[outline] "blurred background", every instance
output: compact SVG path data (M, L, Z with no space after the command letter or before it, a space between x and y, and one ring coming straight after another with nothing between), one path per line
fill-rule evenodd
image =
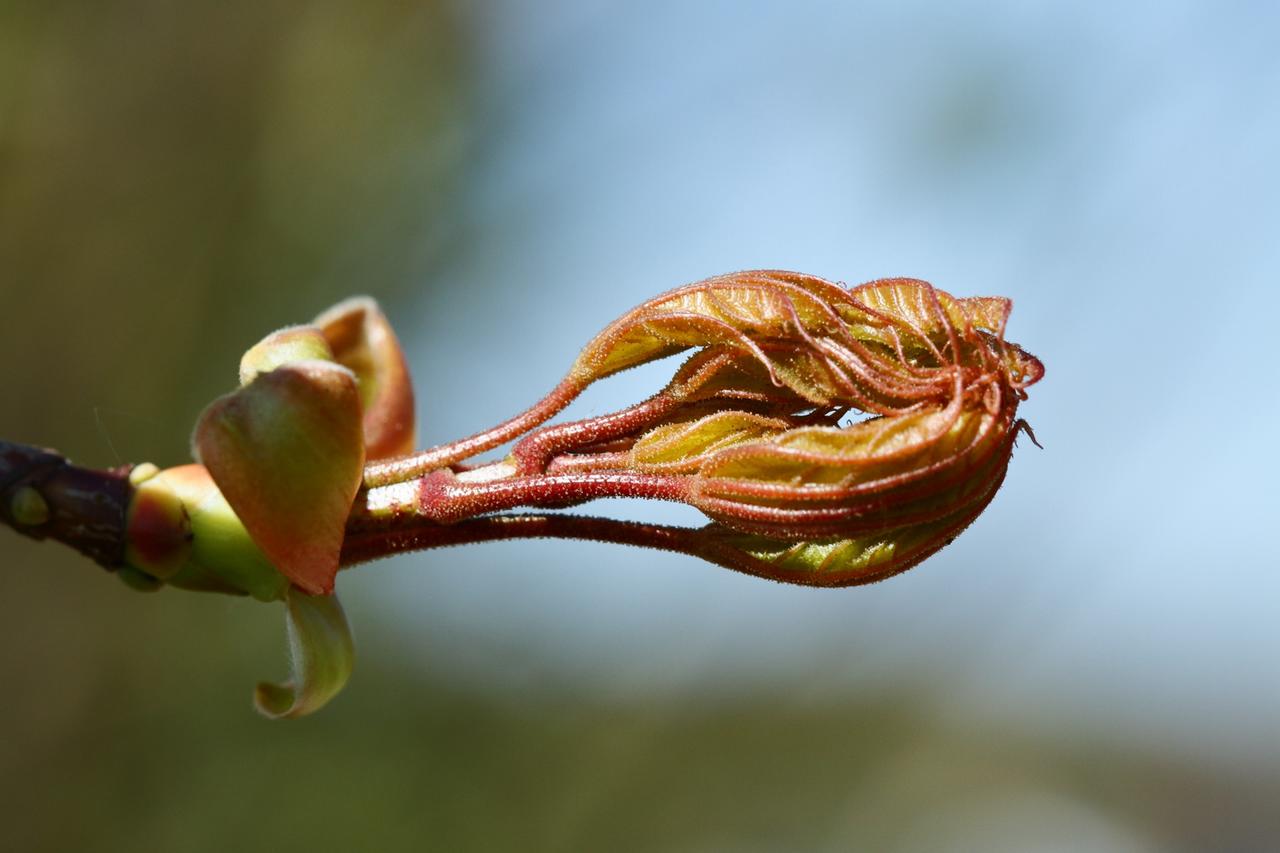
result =
M1280 267L1280 11L1268 3L876 3L318 2L0 2L0 436L58 448L83 465L186 462L188 429L206 401L234 386L239 354L262 335L359 291L382 300L411 356L424 445L464 435L520 410L557 382L581 344L616 315L659 290L734 269L783 266L853 283L896 274L925 278L956 294L1014 297L1009 336L1045 360L1048 374L1022 409L1046 449L1022 442L1001 494L968 533L914 571L867 589L786 588L674 555L576 543L506 543L410 555L343 573L341 586L361 657L349 690L318 716L287 725L260 720L249 707L252 684L286 672L282 607L171 590L141 596L69 551L0 532L0 847L9 850L1259 850L1280 848L1280 564L1274 539L1277 405L1272 357ZM670 364L613 378L577 403L570 416L609 410L655 390ZM696 523L676 507L615 504L604 509L628 517Z

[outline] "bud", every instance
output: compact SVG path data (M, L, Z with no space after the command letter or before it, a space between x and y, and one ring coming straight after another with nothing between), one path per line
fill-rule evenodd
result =
M193 536L190 512L198 510L198 503L193 503L190 510L172 483L172 476L161 476L154 466L140 466L129 476L134 489L127 515L125 561L127 565L159 582L169 579L179 572L190 558Z
M10 514L17 526L25 528L39 527L48 522L50 517L50 510L47 502L38 490L28 484L15 489L10 500Z
M213 402L201 415L193 436L193 451L205 466L188 466L141 483L131 516L130 579L143 589L155 577L186 588L246 592L261 598L285 598L294 672L289 683L259 685L254 697L258 711L272 718L303 716L326 704L347 683L354 661L352 641L342 608L333 593L348 516L362 481L364 460L409 452L413 442L413 401L407 368L391 327L372 299L352 299L320 315L315 325L286 328L268 336L244 354L239 371L242 388Z
M311 594L331 594L338 569L345 522L363 478L364 459L406 452L413 442L413 404L407 369L395 334L373 300L358 297L322 313L315 325L291 327L270 334L244 354L240 368L241 388L209 405L201 416L193 437L193 450L256 542L286 577Z
M547 473L589 471L597 483L614 471L667 477L666 494L676 494L714 519L704 536L714 552L737 549L756 573L800 583L859 583L903 570L952 540L987 505L1004 476L1021 421L1015 415L1026 388L1044 375L1040 362L1003 337L1012 302L1000 297L957 298L914 279L884 279L849 289L811 276L779 271L756 271L717 277L666 293L623 315L586 346L568 377L576 386L691 347L699 347L663 391L628 420L612 416L544 430L561 455L547 462ZM852 411L870 416L852 424L843 422ZM528 474L529 452L515 454ZM571 448L573 434L587 439ZM634 486L634 495L653 493Z
M159 583L187 590L247 595L266 602L282 598L289 583L257 545L204 466L185 465L156 472L137 484L128 511L128 537L125 551L127 568L133 569L127 578L122 571L122 579L131 582L140 573Z

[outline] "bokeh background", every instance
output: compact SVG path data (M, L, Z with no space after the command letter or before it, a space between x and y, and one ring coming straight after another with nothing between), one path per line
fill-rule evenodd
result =
M953 545L910 573L867 589L789 589L673 555L586 544L524 542L410 555L343 574L340 583L361 654L350 688L318 717L275 725L252 714L251 684L285 673L282 608L173 590L140 596L72 553L0 530L0 842L5 850L1259 850L1280 848L1280 563L1275 542L1276 318L1280 316L1280 11L1269 3L803 2L221 2L2 0L0 25L0 436L59 448L81 464L187 461L187 431L205 402L233 386L239 353L263 334L358 291L378 296L398 327L415 371L424 444L461 436L521 409L557 381L580 345L614 316L659 290L736 268L789 267L852 283L893 274L925 278L955 293L1013 296L1010 337L1044 358L1049 372L1023 409L1046 449L1023 443L994 505ZM670 367L610 379L570 413L601 411L649 394ZM606 510L631 517L694 522L677 508L617 503Z

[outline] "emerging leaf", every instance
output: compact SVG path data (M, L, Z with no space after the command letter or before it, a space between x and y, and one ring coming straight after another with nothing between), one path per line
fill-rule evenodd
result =
M1038 362L1001 338L1010 303L998 298L957 299L922 282L908 279L886 280L848 289L816 277L784 271L750 271L712 278L670 292L641 305L610 325L585 347L569 376L580 385L691 347L706 347L707 356L681 378L685 383L726 385L714 375L723 369L749 376L747 393L756 393L761 380L751 373L762 370L770 384L818 407L844 406L881 414L900 414L926 402L946 405L959 370L967 383L1005 362L1017 383L1039 379Z
M691 347L724 346L755 355L767 368L771 362L759 347L762 340L786 340L812 332L837 332L842 320L830 310L830 300L847 298L843 288L815 277L768 271L724 275L677 289L637 307L606 328L584 348L570 374L591 381Z
M642 436L630 450L630 465L637 470L691 473L697 470L711 454L736 445L774 436L788 429L790 425L787 421L744 412L730 410L660 425Z

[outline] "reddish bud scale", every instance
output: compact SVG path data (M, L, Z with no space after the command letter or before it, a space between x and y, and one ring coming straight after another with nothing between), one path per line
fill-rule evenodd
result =
M315 322L331 349L335 360L352 371L358 379L362 405L365 455L370 460L398 457L412 451L415 438L414 398L407 363L391 325L375 301L367 297L357 297L343 302L320 315Z
M191 523L184 505L170 490L152 487L145 481L137 488L129 509L127 537L126 562L157 579L165 579L177 573L187 561L191 549L192 537Z
M285 364L255 376L246 386L208 405L198 422L193 442L199 457L256 542L286 577L310 594L332 593L344 527L361 480L364 460L360 402L353 373L329 361L305 360Z

